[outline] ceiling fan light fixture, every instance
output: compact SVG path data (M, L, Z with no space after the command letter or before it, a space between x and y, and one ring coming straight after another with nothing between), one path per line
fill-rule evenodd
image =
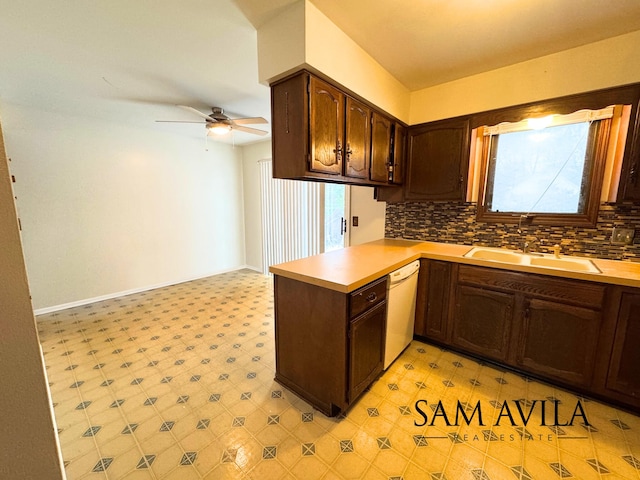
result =
M229 124L223 123L214 123L216 124L211 124L207 125L207 128L210 133L217 135L224 135L230 132L232 128Z

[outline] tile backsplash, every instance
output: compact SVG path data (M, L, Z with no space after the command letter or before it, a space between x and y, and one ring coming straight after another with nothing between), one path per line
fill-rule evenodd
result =
M401 238L417 240L521 249L525 241L529 242L531 250L550 254L554 245L559 243L562 254L587 256L617 260L640 261L640 203L603 203L600 207L597 225L593 228L538 225L522 225L520 234L518 231L518 224L499 224L480 222L476 220L477 203L457 202L405 202L386 205L385 236L389 238ZM610 241L613 226L637 230L633 245L613 245Z

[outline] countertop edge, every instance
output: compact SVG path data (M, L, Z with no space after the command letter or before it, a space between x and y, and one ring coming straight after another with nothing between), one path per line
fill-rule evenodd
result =
M389 255L389 262L378 261L379 266L373 267L365 273L345 281L334 281L309 272L309 262L304 259L272 266L268 270L274 274L344 293L349 293L417 259L428 259L496 269L601 283L627 287L640 288L640 273L637 278L630 275L615 275L613 271L617 268L628 269L630 262L589 258L603 273L576 272L528 265L513 265L490 260L467 258L462 255L474 246L431 242L415 242L407 246L407 241L397 240L399 246L394 246L394 239L384 239L359 246L350 247L343 256L351 253L356 256L362 253L357 248L380 248L380 255ZM322 261L322 254L312 257L315 264ZM384 253L385 249L393 248L392 254ZM340 263L333 259L332 264ZM640 271L640 265L636 268Z

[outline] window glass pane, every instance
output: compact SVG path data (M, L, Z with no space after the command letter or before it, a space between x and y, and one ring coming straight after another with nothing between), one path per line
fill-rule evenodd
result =
M585 170L585 159L590 126L589 122L557 126L539 130L532 130L500 134L493 137L494 149L490 171L494 172L493 182L487 194L487 208L494 212L545 213L582 213L586 185L583 181Z
M343 222L346 217L345 210L345 185L331 184L324 184L325 192L325 206L324 229L324 251L326 252L342 248L344 247L344 241Z

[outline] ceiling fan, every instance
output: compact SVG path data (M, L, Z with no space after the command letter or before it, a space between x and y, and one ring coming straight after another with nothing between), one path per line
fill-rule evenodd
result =
M233 119L224 114L224 109L217 107L212 107L212 113L208 114L203 113L196 109L188 106L178 105L179 107L189 111L203 118L205 126L207 130L207 134L223 135L235 130L263 136L269 132L246 126L248 124L267 124L267 120L261 117L249 117ZM157 120L157 122L180 123L204 123L202 122L180 121L164 120Z

